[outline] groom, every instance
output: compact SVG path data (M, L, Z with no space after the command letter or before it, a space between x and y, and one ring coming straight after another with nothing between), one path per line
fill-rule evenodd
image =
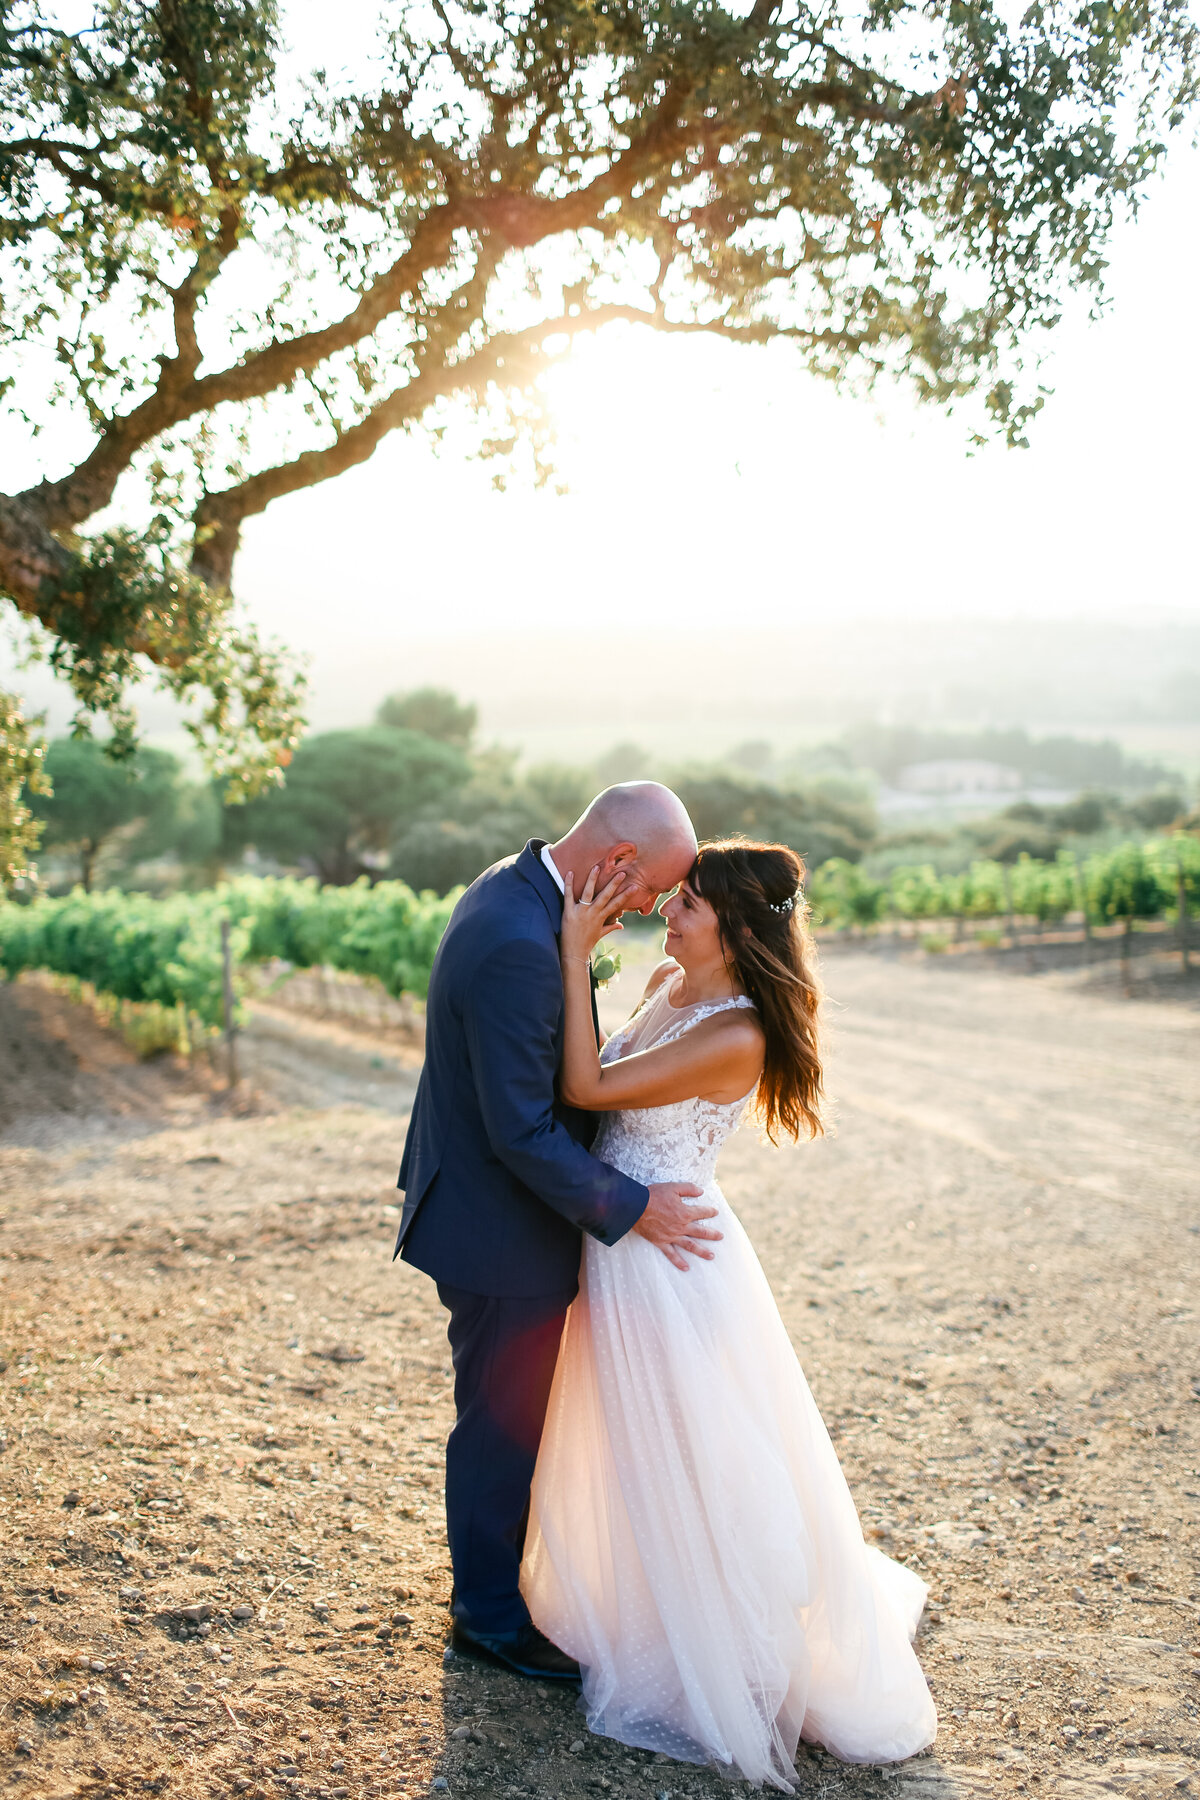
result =
M458 902L433 963L427 1006L426 1060L413 1107L398 1184L406 1192L396 1252L435 1279L449 1319L457 1417L446 1450L446 1511L454 1583L451 1647L539 1679L578 1680L578 1665L533 1626L518 1585L532 1477L565 1316L577 1290L583 1231L611 1246L632 1229L660 1247L687 1250L720 1234L696 1225L716 1211L683 1204L700 1189L681 1183L640 1184L589 1154L598 1119L564 1105L555 1095L564 1021L558 942L566 873L572 871L577 894L598 864L597 888L620 876L620 908L645 914L688 873L696 853L696 835L679 798L656 783L636 781L600 793L566 837L551 846L537 840L480 876Z

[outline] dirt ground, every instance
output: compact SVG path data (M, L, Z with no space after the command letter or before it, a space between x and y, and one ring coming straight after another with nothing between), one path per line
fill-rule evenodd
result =
M430 1283L390 1258L402 1124L419 1063L414 1045L262 1007L242 1047L247 1091L236 1108L179 1068L138 1065L81 1011L25 980L0 992L0 1782L15 1795L465 1796L467 1800L715 1800L729 1788L718 1776L589 1738L572 1697L442 1657L449 1581L440 1490L451 1386L442 1319ZM1198 1343L1200 1016L1193 993L1161 971L1143 999L1123 1000L1106 974L1028 976L843 952L828 959L837 1134L819 1145L774 1151L744 1130L725 1153L722 1180L758 1248L872 1537L925 1574L932 1598L917 1642L943 1721L936 1749L898 1769L854 1769L802 1752L801 1794L939 1800L1018 1794L1145 1797L1200 1791L1200 1349ZM609 1023L625 1011L621 991L608 991Z

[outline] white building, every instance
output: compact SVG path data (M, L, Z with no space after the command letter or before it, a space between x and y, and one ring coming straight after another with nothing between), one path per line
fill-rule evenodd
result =
M897 789L908 794L936 795L961 799L1003 798L1022 790L1023 779L1019 771L1007 765L981 760L950 758L910 764L899 771L895 784Z

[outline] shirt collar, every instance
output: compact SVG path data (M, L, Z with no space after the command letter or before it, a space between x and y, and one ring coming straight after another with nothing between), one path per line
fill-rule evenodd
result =
M552 857L549 845L544 844L541 851L541 860L551 876L559 892L565 896L565 882Z

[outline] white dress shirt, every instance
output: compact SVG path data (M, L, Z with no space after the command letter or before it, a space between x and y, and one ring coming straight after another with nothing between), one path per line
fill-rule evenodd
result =
M544 845L541 854L541 860L551 875L559 892L565 896L565 882L553 859L548 845Z

